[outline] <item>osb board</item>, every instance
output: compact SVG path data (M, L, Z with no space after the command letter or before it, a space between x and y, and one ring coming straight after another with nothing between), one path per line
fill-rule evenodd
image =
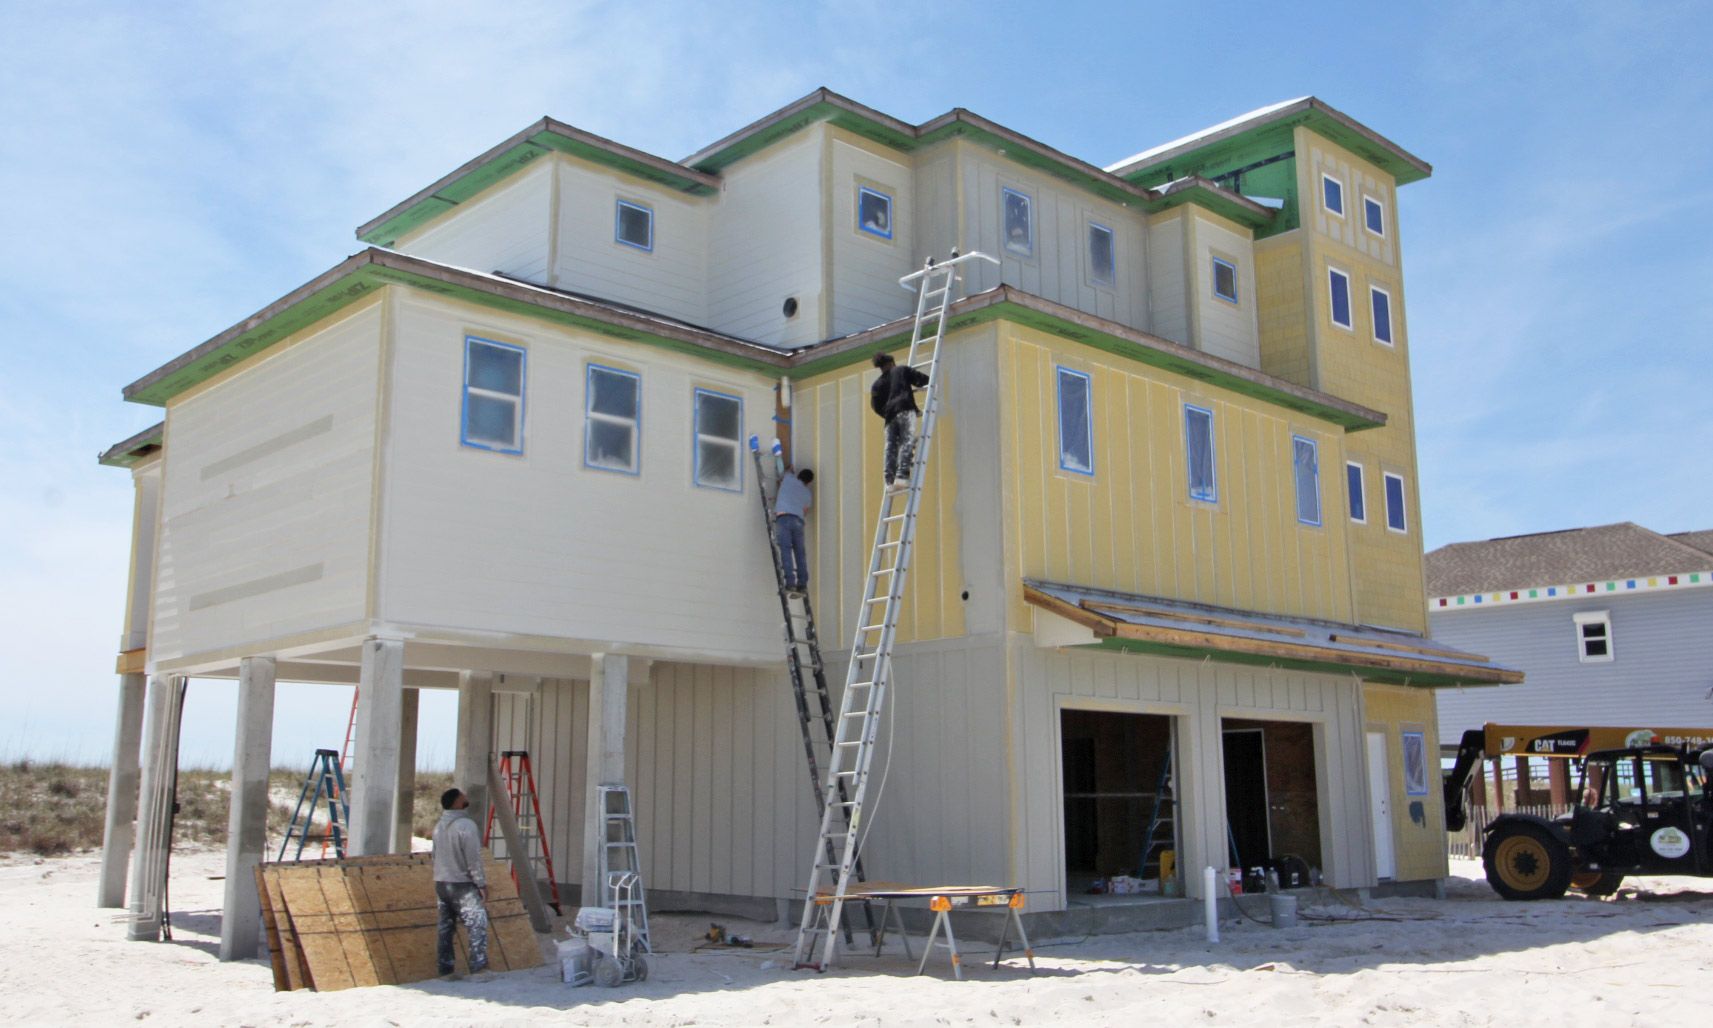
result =
M260 903L260 910L269 960L276 991L289 991L292 987L286 974L286 963L273 905L270 900L262 866L258 865L254 871Z
M263 889L261 896L264 917L272 919L270 942L278 941L287 991L309 987L308 970L303 958L291 917L285 906L276 865L260 865L257 870ZM280 987L276 973L276 988Z
M378 984L400 984L435 977L437 904L433 886L431 856L382 856L270 866L264 877L264 902L272 906L288 974L287 988L304 987L289 980L293 954L287 928L295 940L309 986L324 991ZM488 859L489 967L499 972L540 965L540 948L505 865ZM457 967L467 969L463 931L457 936Z

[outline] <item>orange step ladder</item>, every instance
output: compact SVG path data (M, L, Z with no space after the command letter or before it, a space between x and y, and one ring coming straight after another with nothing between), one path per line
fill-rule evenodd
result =
M499 777L507 793L518 824L522 844L526 850L526 856L532 869L539 867L545 874L550 896L549 903L557 915L562 913L559 891L539 805L539 799L528 752L524 750L502 751L498 772ZM494 807L490 805L483 843L489 845L493 837L496 814ZM500 802L499 797L493 797L492 803Z

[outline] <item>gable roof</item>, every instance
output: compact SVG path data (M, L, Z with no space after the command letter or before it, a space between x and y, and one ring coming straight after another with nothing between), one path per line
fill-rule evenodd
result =
M1438 548L1424 556L1429 597L1443 597L1540 586L1573 584L1713 569L1713 552L1628 522L1452 544ZM1683 534L1713 538L1713 531Z
M1668 534L1667 538L1680 543L1713 555L1713 529Z

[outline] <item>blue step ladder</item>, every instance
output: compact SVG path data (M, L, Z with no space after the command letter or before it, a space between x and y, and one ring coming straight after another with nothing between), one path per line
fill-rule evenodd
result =
M345 840L349 822L348 799L339 750L317 749L313 759L279 852L278 861L301 861L304 847L312 838L310 834L317 808L325 801L326 832L313 838L331 842L338 858L343 859L346 854ZM295 837L296 841L295 853L291 848Z
M1157 878L1161 878L1159 871L1159 854L1166 850L1176 850L1176 806L1172 778L1172 754L1168 751L1162 760L1161 767L1157 780L1151 817L1144 838L1144 847L1136 876L1146 880L1151 863ZM1163 837L1159 834L1162 828L1166 831Z

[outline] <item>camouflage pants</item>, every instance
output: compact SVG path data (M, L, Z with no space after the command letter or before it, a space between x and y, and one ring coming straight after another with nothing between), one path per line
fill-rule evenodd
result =
M896 480L906 480L910 479L916 444L917 412L904 410L885 421L885 460L884 469L886 483L891 484Z
M468 937L470 973L482 972L487 966L488 918L479 889L471 883L435 882L438 901L437 949L438 971L442 976L454 971L454 952L453 941L457 924L462 921Z

